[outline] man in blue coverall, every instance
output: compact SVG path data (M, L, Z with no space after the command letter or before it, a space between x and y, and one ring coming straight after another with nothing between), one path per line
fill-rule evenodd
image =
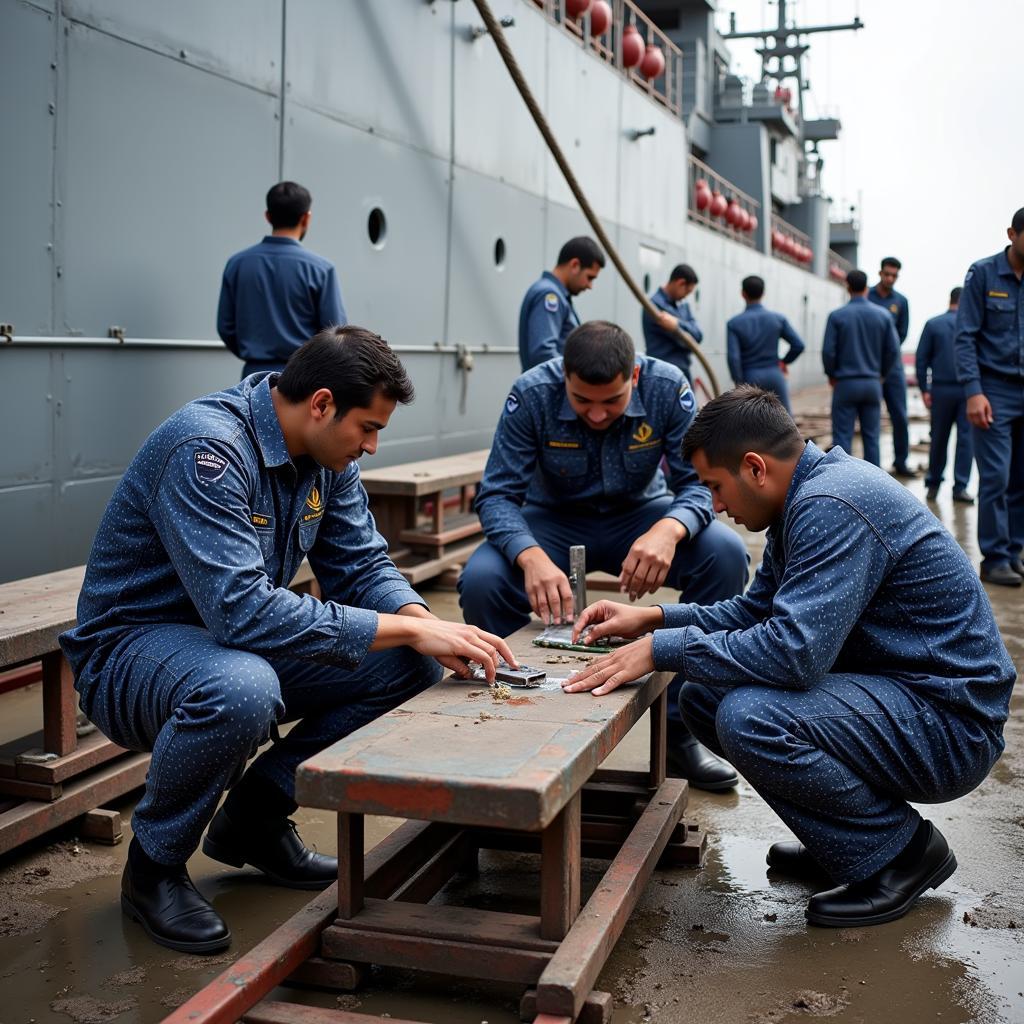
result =
M955 423L956 437L954 468L953 502L973 505L973 498L966 492L973 461L973 449L966 412L966 398L963 388L956 380L954 352L955 323L961 288L951 290L949 307L946 312L927 321L918 344L916 354L916 373L923 400L930 413L930 448L926 487L927 501L936 500L945 471L950 433Z
M357 465L360 455L372 452L397 403L412 400L412 386L395 354L379 337L360 327L326 330L297 351L281 374L256 374L227 390L190 402L151 433L114 491L93 544L78 604L78 625L61 637L85 714L114 742L131 750L152 752L145 793L134 811L132 841L122 882L122 907L158 944L198 954L223 949L231 941L227 925L192 884L185 866L212 818L202 849L209 857L235 866L254 865L276 884L307 889L326 887L337 875L337 860L306 849L294 828L294 773L299 763L438 680L442 664L466 676L466 659L481 663L493 679L497 653L510 660L506 643L473 627L436 620L394 566L369 513ZM324 602L286 589L306 556L324 592ZM272 736L275 743L245 770L246 761ZM283 739L277 735L277 723L302 719ZM229 797L214 817L223 790L230 785Z
M518 333L518 341L521 366L524 371L562 354L567 336L581 323L572 302L573 297L591 288L605 264L605 257L597 243L586 235L570 239L561 247L554 270L545 272L527 291L521 304Z
M716 507L753 532L768 530L763 562L745 595L707 607L688 604L637 609L600 601L578 618L577 631L592 625L592 639L611 634L642 638L592 663L565 685L567 691L603 694L654 669L680 672L682 718L701 741L732 763L798 837L770 847L766 861L772 871L834 886L811 896L805 916L814 925L848 927L879 924L903 916L923 892L941 884L956 870L956 861L939 829L921 816L911 803L945 803L971 791L985 779L1004 747L1003 728L1016 675L985 594L967 556L929 510L890 476L836 448L826 454L801 435L774 395L743 385L705 405L684 441L684 451L710 490Z
M897 477L911 479L917 477L917 471L906 463L910 452L906 379L901 356L885 375L882 385L882 393L892 424L894 452L893 472ZM869 290L867 297L870 302L886 310L893 319L900 345L906 340L909 328L909 305L906 297L894 289L902 264L896 257L886 257L881 262L878 283Z
M805 345L786 317L766 309L762 303L765 287L763 279L755 274L743 279L741 293L746 305L745 311L730 319L727 324L727 360L731 376L736 384L751 383L777 394L787 410L791 410L785 378L786 367L797 359L804 350ZM789 350L783 359L779 360L778 347L780 337L789 343Z
M642 325L647 355L667 362L681 369L692 389L693 379L691 368L691 350L679 336L677 328L687 332L698 345L703 339L703 334L686 300L697 287L698 277L693 268L685 263L674 267L666 284L658 288L650 297L650 301L661 313L656 320L644 309L642 315Z
M975 262L967 273L957 315L955 348L957 377L967 397L967 416L973 428L973 443L979 474L978 541L982 555L981 578L990 583L1018 587L1024 574L1024 354L1024 206L1014 213L1007 234L1010 244L997 254Z
M853 270L847 274L847 288L851 298L846 306L832 312L827 320L822 351L823 367L832 388L832 443L851 454L855 421L859 418L865 461L880 466L881 381L899 358L899 340L891 317L866 300L867 278L863 271Z
M678 368L649 357L636 357L631 337L617 325L593 320L576 329L567 339L564 359L553 359L521 376L512 387L500 419L475 505L487 539L469 559L458 585L465 620L503 637L529 623L531 610L544 621L570 622L573 614L572 594L567 575L569 546L586 545L588 569L617 574L621 590L634 600L667 584L702 605L741 593L746 580L748 558L738 535L714 519L709 497L680 451L682 438L697 409L693 393ZM669 727L670 768L699 788L728 789L737 782L735 772L693 740L673 707ZM663 458L668 464L669 483L659 467Z
M265 216L273 232L255 245L230 257L223 273L217 320L218 334L231 352L244 361L243 378L254 372L281 370L294 350L323 329L347 323L334 264L302 246L311 220L311 196L306 188L286 180L273 186L267 194Z

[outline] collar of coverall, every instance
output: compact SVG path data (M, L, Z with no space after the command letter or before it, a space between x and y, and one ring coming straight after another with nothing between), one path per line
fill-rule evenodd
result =
M255 433L265 465L270 468L292 463L273 403L270 390L280 374L276 373L268 373L250 392L249 401Z

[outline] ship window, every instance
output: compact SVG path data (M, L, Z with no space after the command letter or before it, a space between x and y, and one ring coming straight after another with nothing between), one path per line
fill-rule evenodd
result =
M494 250L494 263L496 268L500 270L504 268L506 256L506 246L503 238L499 238L495 241Z
M386 220L384 213L380 208L375 207L371 211L368 218L367 227L369 239L372 245L377 248L382 248L385 242L387 229Z

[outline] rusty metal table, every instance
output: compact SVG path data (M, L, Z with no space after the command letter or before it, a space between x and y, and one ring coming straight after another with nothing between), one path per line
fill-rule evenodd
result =
M688 794L685 781L665 778L666 673L656 673L604 697L565 694L559 689L512 689L512 698L497 703L485 684L445 680L305 762L297 773L296 796L301 804L338 812L339 882L170 1017L167 1022L247 1021L322 1024L368 1020L357 1014L257 1001L284 978L339 988L355 987L366 964L392 965L465 977L505 981L529 987L521 1007L540 1024L608 1020L611 997L591 990L656 863L700 864L706 837L694 824L681 821ZM539 852L539 912L535 917L428 902L459 871L474 869L480 848ZM600 764L650 708L651 766L647 772L602 771ZM530 645L540 626L528 626L509 640L518 658L564 677L578 662L547 664L556 655ZM366 813L411 819L365 857L363 820ZM596 857L612 861L588 901L581 908L581 858Z

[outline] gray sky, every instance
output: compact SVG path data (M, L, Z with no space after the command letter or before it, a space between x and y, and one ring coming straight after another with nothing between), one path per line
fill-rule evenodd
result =
M806 98L808 116L838 115L844 127L838 142L823 143L825 191L836 201L832 217L859 200L861 227L860 263L873 283L881 257L896 254L904 265L897 288L907 295L911 309L910 342L916 343L926 318L945 310L950 288L961 283L971 261L1002 249L1012 213L1024 205L1024 115L1021 111L1019 73L1024 33L1024 0L800 0L787 6L787 16L804 24L847 23L858 13L866 26L861 31L810 35L806 71L812 89ZM719 28L728 31L728 12L736 11L738 32L758 29L777 22L777 7L762 0L719 0ZM761 68L752 43L731 43L738 72L756 81Z

